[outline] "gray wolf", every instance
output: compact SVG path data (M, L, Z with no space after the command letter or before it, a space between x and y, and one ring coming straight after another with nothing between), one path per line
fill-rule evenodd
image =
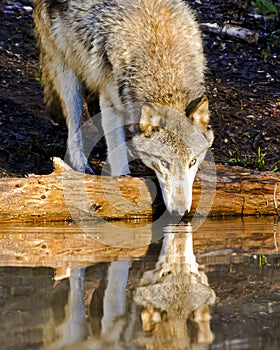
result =
M36 31L41 52L42 79L44 84L45 102L51 108L59 102L68 126L68 148L73 168L78 171L92 173L83 149L83 142L80 127L84 97L89 93L99 100L102 116L102 124L107 144L108 158L112 175L130 174L124 124L134 125L132 143L144 163L155 171L159 181L167 209L181 215L190 210L192 195L192 184L197 169L213 140L213 134L209 126L208 100L205 96L204 78L205 62L199 28L193 12L183 0L34 0L34 16Z

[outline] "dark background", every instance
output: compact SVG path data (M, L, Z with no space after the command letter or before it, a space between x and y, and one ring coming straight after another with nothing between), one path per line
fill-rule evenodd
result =
M244 41L203 33L208 69L206 73L208 97L210 101L211 119L215 134L215 139L212 150L216 162L261 170L280 171L280 65L280 27L279 20L280 4L271 9L266 0L250 1L240 1L203 0L188 2L195 9L200 23L216 23L221 26L227 24L238 26L258 32L259 38L258 43L248 43ZM45 111L40 76L40 70L32 14L32 1L7 1L0 1L0 176L14 175L23 176L29 173L46 174L52 171L51 156L65 157L67 132L65 125L54 125ZM100 160L92 159L93 168L104 159L105 153L104 145L100 143L98 153Z

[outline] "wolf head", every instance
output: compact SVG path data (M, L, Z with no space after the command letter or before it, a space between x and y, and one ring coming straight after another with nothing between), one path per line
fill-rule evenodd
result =
M213 133L209 126L208 100L205 96L190 104L187 109L187 117L173 109L152 103L144 103L141 108L140 125L140 134L135 136L132 140L134 146L144 164L155 171L157 177L161 188L164 201L167 208L170 213L176 213L181 216L190 211L192 200L192 188L194 179L199 166L204 158L208 148L212 145L213 139Z

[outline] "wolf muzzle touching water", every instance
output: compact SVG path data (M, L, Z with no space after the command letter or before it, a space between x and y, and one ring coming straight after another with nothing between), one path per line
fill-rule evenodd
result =
M59 102L68 127L68 149L72 166L76 171L93 173L84 152L81 128L81 121L84 98L88 92L98 99L102 116L102 125L107 144L108 158L112 175L130 174L124 125L137 125L136 132L131 141L141 160L156 173L167 209L180 215L190 210L192 199L192 185L197 170L213 140L213 134L209 125L208 101L205 96L204 78L205 62L199 28L193 12L183 0L34 0L34 18L41 54L42 79L44 84L45 102L50 109Z

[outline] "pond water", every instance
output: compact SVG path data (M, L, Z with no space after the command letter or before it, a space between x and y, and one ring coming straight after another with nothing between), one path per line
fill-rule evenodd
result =
M0 241L1 245L0 266L0 350L71 349L79 350L88 349L104 350L117 349L177 350L184 349L255 349L280 349L279 317L280 311L280 255L278 251L280 244L280 224L272 217L254 218L210 219L198 223L160 226L138 221L82 224L56 223L0 223Z

